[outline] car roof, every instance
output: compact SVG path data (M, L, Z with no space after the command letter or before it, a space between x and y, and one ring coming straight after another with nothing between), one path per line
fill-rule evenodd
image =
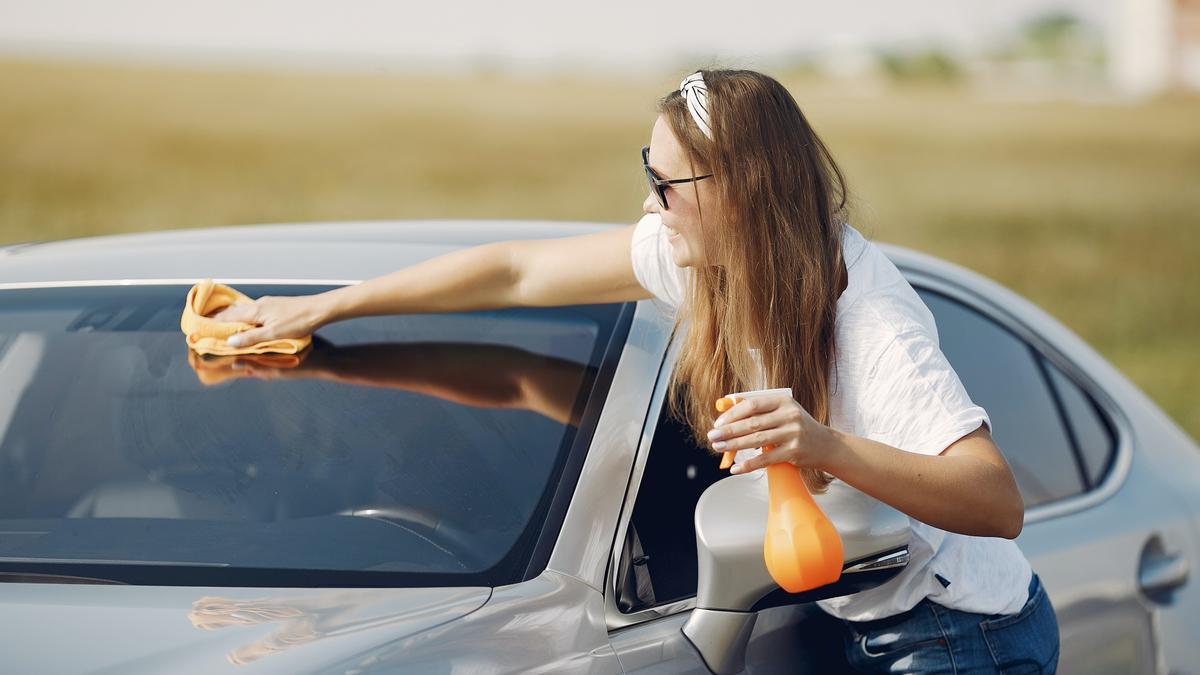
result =
M352 282L386 274L454 250L500 241L565 237L623 227L628 225L588 221L481 220L396 220L281 223L182 229L85 237L53 241L24 243L0 247L0 288L54 285L110 284L127 281L192 283L210 277L223 282ZM959 266L901 246L872 240L901 269L922 272L972 285L985 279Z
M427 220L423 221L361 221L269 224L185 229L99 236L19 244L0 248L0 284L10 285L24 283L163 279L193 281L209 277L217 279L360 280L382 275L453 250L504 240L550 238L602 231L616 226L602 223L483 220Z

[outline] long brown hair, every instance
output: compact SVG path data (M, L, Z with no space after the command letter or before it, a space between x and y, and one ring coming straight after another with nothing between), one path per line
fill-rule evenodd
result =
M708 447L707 434L717 414L713 403L724 394L753 388L756 370L747 348L760 347L767 388L792 387L793 398L819 423L829 424L829 399L835 351L834 329L837 300L846 279L841 244L848 195L844 176L786 88L769 76L747 70L704 70L712 139L703 136L678 90L661 99L658 109L685 151L694 173L713 173L720 212L701 216L701 234L723 265L696 266L690 294L676 315L675 327L689 323L669 385L670 414L685 420L700 447ZM803 469L801 473L811 492L822 493L833 478L821 470Z

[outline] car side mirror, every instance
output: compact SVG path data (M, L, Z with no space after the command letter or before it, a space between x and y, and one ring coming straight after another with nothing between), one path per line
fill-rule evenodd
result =
M712 671L719 674L740 672L745 666L746 649L759 611L771 607L808 602L855 593L880 585L898 574L908 563L909 522L906 515L836 479L826 493L812 496L842 538L845 561L840 579L834 583L797 594L787 593L773 581L764 563L763 548L768 511L767 479L764 471L724 478L707 488L696 505L695 519L698 559L698 582L696 606L682 631Z

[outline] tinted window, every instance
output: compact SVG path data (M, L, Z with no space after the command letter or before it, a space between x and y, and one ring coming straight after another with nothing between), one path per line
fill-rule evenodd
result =
M1048 361L1042 359L1062 403L1073 439L1080 452L1080 460L1084 467L1089 488L1099 484L1109 468L1115 453L1114 434L1107 420L1101 413L1096 403L1058 368Z
M196 583L302 585L349 584L424 585L513 583L529 562L568 457L589 441L578 433L598 411L588 398L612 370L604 355L623 307L618 304L364 318L328 325L300 358L277 355L258 359L200 358L187 349L178 325L187 286L138 286L0 291L0 531L0 563L16 566L54 559L61 565L101 564L152 571L156 562L194 570ZM319 287L242 286L250 296L319 293ZM160 572L148 572L158 584L187 582Z
M934 292L918 289L919 294L935 317L941 349L959 376L972 400L986 409L993 424L992 436L1009 463L1028 507L1080 493L1084 490L1084 483L1071 441L1037 354L1021 339L994 321L956 301Z

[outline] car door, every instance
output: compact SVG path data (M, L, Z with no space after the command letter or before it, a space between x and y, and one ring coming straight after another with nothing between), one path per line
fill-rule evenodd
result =
M990 412L993 437L1012 468L1026 503L1025 527L1017 542L1042 580L1059 617L1061 646L1060 673L1166 673L1168 665L1195 664L1194 619L1197 603L1195 584L1186 585L1188 564L1195 555L1193 536L1196 526L1177 493L1155 476L1155 464L1146 460L1153 448L1138 447L1130 422L1118 402L1070 357L1071 345L1053 345L1032 329L967 289L931 278L910 280L936 319L941 347L974 401ZM1180 633L1185 622L1192 639Z

